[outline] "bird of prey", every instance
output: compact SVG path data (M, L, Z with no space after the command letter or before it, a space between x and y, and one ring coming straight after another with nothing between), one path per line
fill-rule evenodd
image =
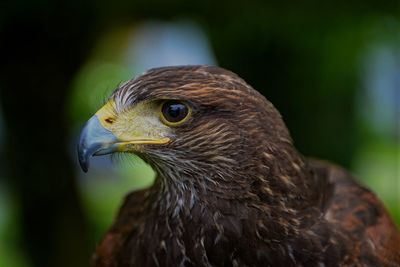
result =
M79 160L83 170L87 171L90 157L117 152L137 154L158 173L155 182L150 188L128 194L114 223L102 239L93 256L93 265L98 267L125 266L292 266L400 266L400 235L383 205L371 191L359 185L347 171L329 162L304 158L295 148L289 133L279 113L270 102L235 74L218 67L200 65L167 67L152 69L142 75L119 86L110 97L108 101L87 123L82 132L78 147Z

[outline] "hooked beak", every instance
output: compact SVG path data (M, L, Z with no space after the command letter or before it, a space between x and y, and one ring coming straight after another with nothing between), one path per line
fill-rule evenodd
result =
M89 163L89 157L94 156L109 154L118 151L118 147L120 146L118 138L109 130L103 127L98 118L95 114L86 124L81 133L78 146L78 157L80 165L83 171L86 172L88 171Z
M78 157L80 165L83 171L87 173L89 166L89 161L91 156L98 156L118 152L136 152L138 148L138 145L152 144L159 145L170 143L170 138L166 137L154 137L147 135L141 131L137 134L124 136L120 134L118 135L108 128L105 124L101 122L105 118L109 117L108 107L113 104L107 104L92 117L89 120L84 127L80 136L78 147ZM146 129L147 125L140 125L140 128Z

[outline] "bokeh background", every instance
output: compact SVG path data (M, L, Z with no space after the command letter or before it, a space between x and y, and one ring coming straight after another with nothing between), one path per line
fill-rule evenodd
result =
M384 0L325 1L307 0L289 4L282 1L243 1L117 0L113 1L47 0L16 0L0 2L0 267L88 266L90 254L113 218L125 194L129 191L151 185L155 173L141 161L133 156L114 161L107 157L95 158L88 174L84 174L78 167L75 150L77 137L83 124L102 104L107 96L119 83L138 75L150 67L186 64L205 64L218 65L234 71L267 97L281 112L300 151L305 155L327 159L347 167L365 184L377 192L400 225L400 143L400 5L398 1Z

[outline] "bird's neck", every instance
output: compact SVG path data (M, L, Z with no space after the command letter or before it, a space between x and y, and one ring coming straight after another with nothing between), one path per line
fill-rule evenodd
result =
M300 155L289 145L287 149L258 151L253 155L248 155L253 160L244 162L238 162L232 169L220 168L216 165L206 171L198 171L202 168L195 169L191 172L186 169L182 171L175 169L156 168L158 176L151 190L153 197L153 207L165 212L172 217L182 214L190 215L192 209L198 205L208 208L218 209L219 206L223 209L225 204L233 201L248 206L271 207L287 212L297 212L307 209L315 203L315 196L317 195L316 186L312 178L312 174Z

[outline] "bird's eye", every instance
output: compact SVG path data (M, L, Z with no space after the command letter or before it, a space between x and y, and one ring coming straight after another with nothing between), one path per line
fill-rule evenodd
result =
M175 126L179 125L185 121L189 116L190 112L190 108L184 103L180 101L174 100L170 100L165 102L164 102L161 107L162 118L163 120L166 124Z

